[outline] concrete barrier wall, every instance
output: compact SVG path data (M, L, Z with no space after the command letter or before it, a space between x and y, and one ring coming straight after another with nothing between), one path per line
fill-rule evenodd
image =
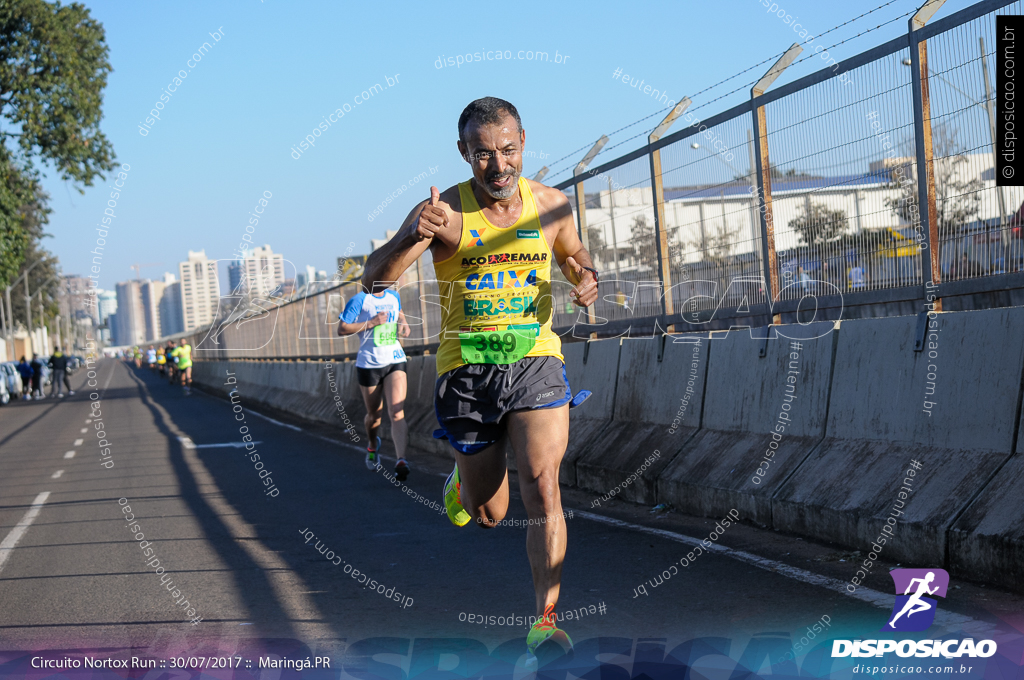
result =
M833 322L823 322L801 327L799 336L817 338L809 340L792 340L781 336L755 340L746 329L729 332L727 338L712 339L702 429L673 460L658 481L659 498L690 514L720 517L735 507L743 517L766 526L772 525L771 497L824 436L835 336Z
M882 552L887 559L936 566L946 561L947 533L952 524L1010 456L1015 438L1024 354L1024 308L1012 308L938 314L923 352L914 352L917 317L843 321L839 333L826 439L775 496L773 510L775 528L862 548L870 548L893 515L899 537L887 541ZM912 461L919 461L920 470L911 470Z
M656 484L659 476L699 427L709 342L705 336L695 335L648 339L622 339L616 363L607 358L607 366L599 365L594 368L607 382L610 366L617 365L613 387L603 387L614 395L610 410L603 401L599 418L593 418L587 402L570 428L570 439L574 441L578 433L572 428L590 420L598 443L583 444L583 452L576 460L576 485L604 496L612 496L646 504L657 503ZM598 349L603 341L590 343L588 365L605 359Z
M937 314L922 352L913 352L919 317L846 320L829 333L833 322L780 328L780 335L822 336L794 347L784 336L767 341L766 356L758 356L762 343L743 329L711 341L704 335L673 336L662 346L662 339L616 339L563 344L566 370L574 393L587 388L594 396L570 414L570 442L561 466L561 483L642 503L668 502L688 513L717 517L735 506L745 520L868 552L886 525L894 532L881 551L886 559L924 566L946 566L955 574L1024 592L1024 445L1018 444L1024 371L1024 308L1005 308ZM324 362L198 361L194 366L194 381L225 394L225 373L232 370L243 404L260 404L342 428ZM430 355L409 358L406 409L412 446L454 456L448 442L433 439L435 359ZM363 440L363 410L352 362L331 365L346 413ZM661 454L638 476L635 470L657 450ZM777 431L785 403L791 404L783 433Z
M566 373L573 395L582 390L590 390L593 395L580 407L570 410L570 438L560 469L560 481L573 486L577 485L576 463L584 455L593 449L604 445L601 434L613 415L619 354L620 339L610 339L605 341L568 343L563 341L562 350L565 361Z

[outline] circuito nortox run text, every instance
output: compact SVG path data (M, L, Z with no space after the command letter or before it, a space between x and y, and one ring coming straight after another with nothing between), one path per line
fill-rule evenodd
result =
M351 105L347 102L332 113L324 117L317 127L296 146L291 147L291 158L298 160L305 151L315 145L316 140L335 122L339 122L344 115L352 111ZM393 79L389 76L385 76L385 86L378 83L354 96L353 100L358 106L376 94L381 93L386 89L397 85L400 74L396 73Z

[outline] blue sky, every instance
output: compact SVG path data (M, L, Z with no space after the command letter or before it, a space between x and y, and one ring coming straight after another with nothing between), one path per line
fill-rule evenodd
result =
M299 267L334 270L338 255L368 252L370 240L397 226L415 203L429 196L430 182L444 188L469 177L455 147L457 117L469 100L488 95L504 97L517 105L527 132L525 175L661 108L652 98L609 77L617 67L676 98L701 90L787 48L798 36L758 0L724 0L712 3L519 2L504 6L449 2L395 3L246 1L184 3L85 2L105 28L113 70L105 93L103 130L112 141L119 161L131 166L105 250L100 287L134 277L129 265L159 263L142 269L143 277L157 278L200 248L211 258L232 258L261 195L272 194L252 238L259 245L267 243ZM59 256L65 273L86 274L109 191L104 181L82 194L59 180L46 179L53 211L45 246ZM816 0L789 0L777 3L814 33L820 33L886 2L826 3ZM901 0L820 39L826 47L914 9L918 2ZM515 57L522 51L548 52L550 61L496 60L436 68L438 58L499 49ZM832 50L837 59L849 57L906 31L905 17ZM179 69L187 73L145 137L138 128ZM328 115L347 104L350 109L295 160L291 151ZM400 195L370 223L366 215L411 178L432 168L436 174ZM756 78L768 65L694 99L694 107ZM658 117L612 136L610 146L654 126ZM813 58L788 71L779 84L820 68ZM741 92L701 110L702 114L716 113L748 96ZM353 98L390 77L394 84L359 104ZM600 163L642 145L638 138L598 158ZM948 0L938 18L969 5L968 0ZM214 46L192 68L187 62L205 41ZM569 58L554 64L555 53ZM223 30L220 42L209 34Z

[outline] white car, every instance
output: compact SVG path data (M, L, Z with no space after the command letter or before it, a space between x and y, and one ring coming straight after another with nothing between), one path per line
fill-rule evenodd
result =
M13 362L4 362L0 364L0 376L7 384L9 394L17 396L21 394L23 389L23 382L20 373L17 368L17 365Z

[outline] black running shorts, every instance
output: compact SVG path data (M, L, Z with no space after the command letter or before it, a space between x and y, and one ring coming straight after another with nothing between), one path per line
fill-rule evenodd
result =
M441 376L435 386L435 411L441 428L434 433L435 439L447 438L455 449L464 454L473 454L500 440L505 434L505 414L517 410L554 408L568 403L571 398L570 388L563 364L556 356L527 357L509 365L485 364L469 364L461 366Z
M385 377L393 372L399 371L407 374L406 366L408 364L404 361L378 368L361 368L357 367L357 377L359 386L374 387L382 383Z

